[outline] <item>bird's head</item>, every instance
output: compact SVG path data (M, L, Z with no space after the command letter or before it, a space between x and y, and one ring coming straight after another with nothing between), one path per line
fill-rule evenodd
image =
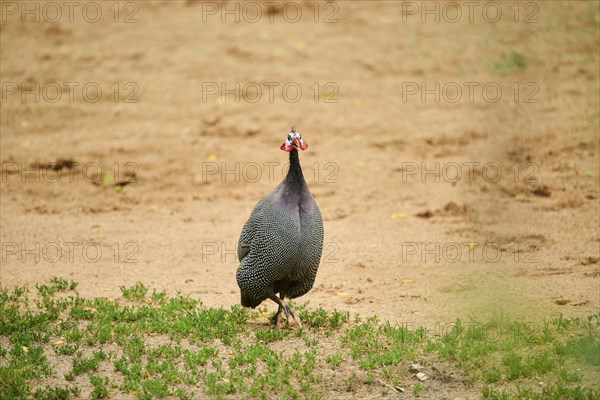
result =
M288 134L285 142L281 145L280 149L289 152L295 148L299 148L304 151L309 145L301 138L301 134L295 131L295 127L292 126L291 130Z
M263 300L255 297L249 294L242 291L241 296L241 305L244 307L255 308L261 304Z
M254 269L250 267L244 258L239 267L236 273L236 279L241 295L241 305L245 307L255 308L263 301L265 297L261 297L261 292L257 287L257 277Z

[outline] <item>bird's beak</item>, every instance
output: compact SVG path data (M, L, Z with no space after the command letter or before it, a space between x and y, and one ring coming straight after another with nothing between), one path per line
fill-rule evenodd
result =
M308 146L308 144L302 139L295 138L294 137L293 142L296 146L297 147L304 151Z
M302 150L304 150L308 147L308 143L306 143L303 139L293 138L289 144L288 146L287 141L283 143L280 147L280 149L285 151L288 152L292 151L294 148L298 148Z

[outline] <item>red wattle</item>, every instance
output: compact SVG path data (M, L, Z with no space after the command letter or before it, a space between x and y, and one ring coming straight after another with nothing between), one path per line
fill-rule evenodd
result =
M286 147L285 141L280 147L280 149L286 151L286 152L290 152L294 147L295 146L291 145L288 147Z

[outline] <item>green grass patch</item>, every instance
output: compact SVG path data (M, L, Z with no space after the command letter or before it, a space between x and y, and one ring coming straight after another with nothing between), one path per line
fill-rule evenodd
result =
M48 284L38 285L34 294L24 287L0 290L0 399L77 399L84 390L92 400L132 396L138 399L178 398L184 400L199 398L297 398L322 399L343 394L358 398L385 391L392 395L399 385L415 396L444 391L444 376L437 367L442 364L463 382L466 390L479 387L483 398L600 399L600 389L597 378L600 367L599 314L582 319L560 316L541 324L514 321L502 316L484 322L472 320L432 326L395 324L372 317L364 319L339 310L311 309L309 304L293 305L304 323L302 329L275 329L259 321L265 310L253 311L236 306L227 309L204 307L200 301L179 293L169 297L166 292L151 291L142 284L121 288L124 299L82 298L74 291L78 284L54 277ZM420 363L431 379L420 383L409 369L411 363ZM70 369L49 386L44 382L67 361Z
M141 282L137 282L134 286L130 287L120 286L120 289L123 295L126 299L138 301L143 301L148 290Z
M33 394L33 400L68 400L72 399L80 394L81 390L78 388L73 386L57 387L45 386L44 388L40 388L36 390Z
M493 63L492 70L497 73L504 74L515 72L523 70L527 67L527 62L525 57L520 53L514 50L513 50L508 53L503 55L496 61Z

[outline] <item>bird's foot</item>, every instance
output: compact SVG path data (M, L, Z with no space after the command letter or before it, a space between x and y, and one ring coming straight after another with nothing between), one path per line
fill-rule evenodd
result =
M275 316L271 319L271 323L275 328L280 329L284 328L289 325L295 325L299 328L302 328L302 323L296 314L288 305L284 303L283 307L280 306ZM284 313L287 320L287 325L283 318Z
M271 323L274 327L279 329L284 327L283 316L282 310L283 312L283 310L280 306L277 312L273 318L271 319Z
M274 328L277 329L282 329L286 328L286 323L282 320L273 325Z
M285 305L285 309L286 315L289 321L291 316L291 320L299 327L297 328L302 328L302 323L298 316L295 313L286 303Z

